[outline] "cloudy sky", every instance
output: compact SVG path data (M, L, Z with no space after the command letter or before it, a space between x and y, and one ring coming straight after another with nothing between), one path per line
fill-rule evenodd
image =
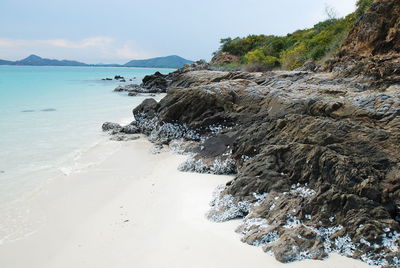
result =
M131 59L139 59L176 54L189 59L210 59L212 52L218 48L220 39L226 37L245 36L249 34L267 34L284 35L297 29L310 27L317 22L326 18L325 7L329 6L335 9L338 16L346 15L354 10L356 0L203 0L81 0L0 0L0 59L15 60L34 54L49 58L78 60L90 63L124 63Z

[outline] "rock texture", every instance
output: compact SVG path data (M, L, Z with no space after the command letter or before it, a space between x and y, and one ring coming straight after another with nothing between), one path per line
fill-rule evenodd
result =
M400 82L400 0L380 0L374 2L371 8L362 17L358 19L355 26L351 32L337 57L328 64L327 69L332 70L339 73L343 76L350 76L359 75L367 77L370 81L372 86L383 90L389 86Z
M231 63L240 62L240 57L235 55L233 55L227 52L223 52L215 55L210 62L210 64L214 65L227 64Z
M186 144L182 151L189 154L188 160L180 166L180 170L220 174L237 174L233 180L218 190L208 216L211 220L222 221L244 216L243 224L238 229L244 242L262 247L264 251L274 254L279 261L288 262L307 258L322 259L332 252L363 260L371 264L384 265L399 265L400 256L398 251L400 208L400 90L395 86L391 86L384 92L374 90L366 80L362 84L358 78L348 77L338 77L333 73L319 73L300 71L279 71L264 73L224 72L196 69L180 70L170 75L168 94L159 103L149 98L133 110L138 131L147 135L151 141L157 144Z

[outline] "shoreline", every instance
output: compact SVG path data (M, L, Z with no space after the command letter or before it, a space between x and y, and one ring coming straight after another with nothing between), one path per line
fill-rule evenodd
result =
M166 265L170 267L219 267L223 266L238 267L249 265L256 267L319 267L322 263L328 267L368 267L364 263L335 255L324 262L316 261L306 261L284 265L278 262L259 248L250 246L241 242L233 231L240 222L213 223L207 220L205 216L212 198L211 194L215 187L228 181L233 177L179 172L177 166L185 160L185 156L173 154L165 150L159 154L150 154L152 144L142 136L139 140L124 142L105 141L83 154L81 160L90 162L95 158L109 150L113 151L99 163L67 176L59 176L43 188L29 202L33 220L37 220L37 230L20 240L0 245L0 265L9 268L16 267L110 267L111 265L119 267L161 267Z

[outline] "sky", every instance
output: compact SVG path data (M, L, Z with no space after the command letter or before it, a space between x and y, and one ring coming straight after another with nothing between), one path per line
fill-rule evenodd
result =
M327 18L325 10L327 5L334 9L338 17L344 16L355 10L355 0L196 0L74 0L0 0L0 59L11 60L21 59L31 54L49 58L76 60L88 63L125 63L132 59L142 59L161 56L178 55L191 60L205 59L209 60L217 49L221 38L243 36L251 34L264 34L285 35L298 29L311 27L318 22Z

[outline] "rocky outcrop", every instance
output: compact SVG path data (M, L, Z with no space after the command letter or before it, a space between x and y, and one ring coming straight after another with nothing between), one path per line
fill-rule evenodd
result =
M135 120L132 125L156 144L169 145L172 151L188 154L188 160L178 168L185 171L220 174L235 174L234 179L216 190L207 216L211 220L219 222L242 217L242 223L237 230L243 242L260 247L283 263L306 259L322 259L332 252L362 260L372 265L400 267L400 132L399 0L382 0L375 2L369 11L360 17L338 56L325 66L330 72L316 72L312 63L297 71L278 71L259 73L213 71L205 62L197 62L164 76L167 94L159 103L149 98L133 110ZM156 76L148 81L154 81L162 77Z
M125 126L121 126L120 124L111 122L107 122L103 123L102 128L102 130L106 132L110 132L112 135L121 134L136 134L140 133L140 130L138 126L136 121L134 121L129 124Z
M237 230L242 236L242 241L262 248L276 257L279 261L288 262L306 258L323 259L332 251L373 264L386 265L399 265L400 256L397 249L400 231L400 148L400 89L392 85L384 93L372 90L368 82L354 78L338 77L331 73L318 73L302 71L280 71L264 73L222 72L204 70L180 71L168 76L170 87L166 96L159 102L147 99L133 111L138 131L147 135L151 141L157 144L169 144L177 151L189 154L189 159L178 168L184 171L223 174L237 174L233 180L217 190L208 218L218 222L243 216L243 223Z
M128 94L128 96L136 96L140 94L149 94L162 93L166 91L155 88L149 88L151 89L143 88L142 86L134 84L130 84L126 85L121 85L114 89L114 92L127 92Z
M327 64L326 69L334 71L342 76L362 76L366 79L370 80L371 86L383 90L389 86L400 82L400 0L380 0L374 2L367 12L359 18L344 44L338 56Z
M233 55L227 52L220 52L222 53L217 53L212 59L210 62L211 65L218 65L234 63L240 62L240 57L235 55Z
M156 93L165 93L169 88L182 87L187 87L195 83L199 83L199 84L211 81L220 79L221 75L225 75L227 73L220 72L218 76L216 73L213 77L209 77L207 73L202 77L203 81L200 81L202 72L209 69L209 65L204 61L197 61L197 62L190 64L185 65L184 67L178 70L167 75L162 74L159 72L157 72L152 75L148 75L143 78L141 85L134 84L124 85L119 86L113 91L118 92L128 92L128 96L135 96L139 94ZM185 74L196 71L200 72L196 76L194 80L192 80L192 75L187 76Z
M154 73L156 74L145 76L142 81L141 87L148 90L149 92L152 91L152 93L161 92L166 92L167 86L168 88L168 83L166 79L167 75L164 75L159 72Z

